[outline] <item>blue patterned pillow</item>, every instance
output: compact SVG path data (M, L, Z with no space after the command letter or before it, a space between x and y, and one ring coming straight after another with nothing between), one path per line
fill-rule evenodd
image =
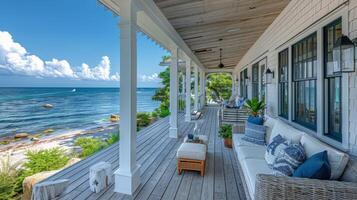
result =
M273 169L275 174L278 175L287 176L291 176L298 167L305 161L306 157L305 151L303 146L299 143L295 144L290 144L283 150L278 154L273 164Z
M266 127L262 125L258 125L248 122L247 121L245 129L245 133L243 137L242 136L242 140L256 144L261 145L265 145L265 139Z
M289 144L287 140L283 138L279 133L278 135L273 138L271 142L271 143L268 144L267 147L265 155L265 159L269 167L272 168L277 155L287 147L289 146Z

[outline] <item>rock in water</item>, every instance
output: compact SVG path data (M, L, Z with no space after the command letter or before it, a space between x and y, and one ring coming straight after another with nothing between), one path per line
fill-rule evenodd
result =
M112 167L110 163L106 162L100 162L90 167L89 180L90 190L93 192L98 193L102 190L109 186L112 182L112 175L113 175L112 171Z
M46 134L54 132L54 129L50 128L45 130L42 132Z
M32 141L39 141L40 139L36 137L32 137L31 140Z
M53 170L55 171L48 171L35 174L31 176L25 178L22 185L23 185L23 200L29 200L31 199L33 186L37 183L49 177L58 172L58 170Z
M52 200L61 195L69 185L69 180L67 179L62 179L60 180L50 181L46 181L35 185L32 193L31 200Z
M43 107L49 109L53 108L54 106L51 104L44 104Z
M28 138L29 136L29 134L27 133L19 133L15 135L14 138L17 139Z
M110 117L110 121L112 122L116 122L120 120L120 117L117 115L112 114Z

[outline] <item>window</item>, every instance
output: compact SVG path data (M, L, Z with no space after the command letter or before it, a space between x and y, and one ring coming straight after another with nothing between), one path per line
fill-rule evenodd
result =
M278 68L278 78L279 84L278 82L279 92L279 116L283 117L287 119L288 119L288 110L289 106L288 91L288 82L289 84L288 75L288 55L289 51L290 50L286 49L279 53Z
M294 99L294 121L299 124L313 130L316 130L316 84L317 74L316 76L317 68L317 34L315 33L293 45L292 49L293 77Z
M247 75L247 69L246 69L240 73L240 82L241 80L240 87L240 91L241 97L247 98L248 97L247 92L247 80L248 82Z
M259 63L257 63L252 66L252 98L256 98L259 99Z
M342 135L341 130L342 126L341 121L342 121L341 110L341 73L333 73L333 63L332 52L333 46L335 42L342 34L342 22L341 18L337 20L324 27L324 74L324 83L325 115L325 123L324 133L329 137L338 141L342 142Z

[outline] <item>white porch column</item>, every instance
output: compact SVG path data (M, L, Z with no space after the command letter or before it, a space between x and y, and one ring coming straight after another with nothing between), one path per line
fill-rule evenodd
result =
M172 138L177 138L178 136L177 120L178 112L178 51L177 47L171 49L171 56L170 77L170 120L169 137Z
M232 96L236 95L237 94L236 87L236 74L234 73L232 73Z
M120 83L120 147L119 152L120 156L119 161L119 169L115 171L115 192L116 192L132 195L140 184L140 167L136 162L136 113L137 109L136 105L137 99L136 93L137 81L137 60L136 37L136 10L133 4L133 0L121 0L120 5L122 9L121 15L120 26L120 76L121 74Z
M200 98L201 104L201 110L205 105L205 73L202 69L200 72L200 90L201 100Z
M199 108L198 107L198 100L199 102L198 93L198 68L195 64L194 69L194 97L195 95L194 102L194 109L196 112Z
M191 59L187 57L185 61L186 65L186 99L185 103L186 107L185 121L188 122L192 121L191 120Z

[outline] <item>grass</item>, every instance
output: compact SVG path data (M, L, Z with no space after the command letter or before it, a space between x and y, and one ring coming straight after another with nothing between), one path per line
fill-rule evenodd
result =
M60 169L66 165L70 158L66 156L64 150L58 148L54 148L50 149L37 151L29 151L26 153L27 161L20 170L18 163L11 164L9 156L1 159L0 178L0 200L13 200L20 199L22 192L22 186L23 180L27 177L44 171L48 171Z
M51 148L53 149L49 149L37 151L28 151L26 154L28 160L24 165L24 170L21 172L24 177L30 176L37 173L46 171L50 171L59 169L65 166L70 159L69 157L65 155L65 151L63 149L57 148Z
M76 146L80 146L82 148L82 152L80 156L81 157L86 157L92 155L97 152L107 147L107 143L100 139L88 137L83 137L76 139L75 144Z
M108 138L106 140L107 144L110 145L111 145L117 142L118 140L119 142L120 137L118 133L117 134L111 133L113 134L110 134Z
M6 156L1 159L0 174L0 200L6 200L19 199L18 191L19 189L17 176L18 178L19 170L18 172L19 163L17 163L11 164L9 155Z

